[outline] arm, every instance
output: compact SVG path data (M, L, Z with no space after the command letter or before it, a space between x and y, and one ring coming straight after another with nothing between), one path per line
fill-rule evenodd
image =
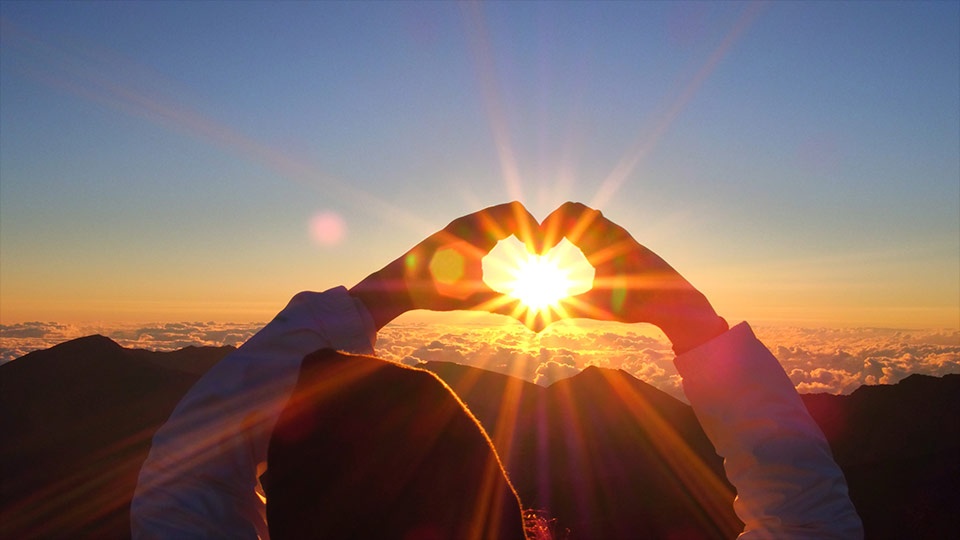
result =
M813 421L778 361L754 335L745 322L728 332L677 358L675 364L683 379L684 390L702 426L724 461L727 478L738 488L734 508L745 525L742 539L788 538L792 539L863 538L862 524L849 498L844 476L834 461L828 444L817 424Z
M368 354L372 352L373 328L361 305L341 287L321 293L300 293L262 330L212 368L185 395L167 421L155 434L149 455L142 467L131 507L131 527L134 538L267 538L263 502L258 495L258 467L266 461L266 445L280 411L295 383L302 358L317 349L328 347Z
M634 323L643 322L656 325L666 334L677 354L688 351L728 330L727 322L716 313L706 298L664 260L634 240L626 230L605 218L600 212L578 203L565 203L546 218L541 226L544 245L553 246L565 237L581 250L595 270L593 289L564 302L565 316Z
M814 539L863 537L861 521L848 497L846 482L819 427L811 418L781 366L744 323L729 330L726 322L718 316L705 297L663 260L636 242L629 234L596 211L579 204L566 203L542 223L547 245L556 243L562 234L580 248L596 270L594 289L569 301L568 314L624 322L649 322L661 328L673 344L685 392L703 428L724 460L727 476L739 491L734 507L745 526L741 538Z
M134 538L268 538L264 500L258 495L259 476L264 470L269 439L280 413L296 383L302 358L319 349L331 348L372 355L376 332L393 318L410 309L485 309L510 315L513 306L483 284L480 260L502 239L514 234L527 239L537 230L537 223L518 202L493 207L459 219L414 247L408 253L363 280L349 292L342 286L322 293L299 293L267 326L205 374L183 398L167 422L156 432L150 453L142 468L131 508L131 525Z

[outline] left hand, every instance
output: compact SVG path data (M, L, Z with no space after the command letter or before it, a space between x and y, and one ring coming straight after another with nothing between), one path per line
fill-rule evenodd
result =
M380 270L372 274L350 289L350 294L362 301L368 309L378 330L404 312L417 309L447 311L464 309L479 310L514 316L535 330L542 328L541 321L520 317L522 309L518 308L518 301L490 289L482 279L482 259L502 240L514 234L532 252L538 250L539 224L520 202L512 202L490 207L454 220L443 229L430 236Z

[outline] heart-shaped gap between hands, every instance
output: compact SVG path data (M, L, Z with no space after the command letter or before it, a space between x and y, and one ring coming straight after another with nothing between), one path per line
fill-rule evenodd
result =
M540 312L558 308L561 301L568 297L592 290L595 270L580 250L565 238L553 248L542 255L530 254L515 235L500 241L482 260L483 281L494 291L518 299L529 311Z

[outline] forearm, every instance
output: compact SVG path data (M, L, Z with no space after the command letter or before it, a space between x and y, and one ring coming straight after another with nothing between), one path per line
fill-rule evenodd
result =
M683 290L678 293L678 298L669 302L664 302L664 307L656 309L656 318L654 322L664 333L671 342L675 354L680 355L696 348L712 340L729 330L726 320L719 316L712 307L704 295L691 287L687 290Z
M684 390L705 431L722 457L728 478L737 488L736 512L745 523L743 538L779 538L798 539L862 537L862 526L848 495L845 480L820 429L812 419L779 363L753 335L749 327L743 323L708 343L677 358L676 365L683 379Z
M295 358L298 366L303 357L321 348L332 348L360 354L372 354L376 333L368 314L345 287L335 287L322 292L301 292L294 296L284 308L262 329L239 348L232 356L238 354L266 359L275 358L278 354ZM256 362L255 365L269 369L269 363Z
M398 259L381 270L370 275L349 290L349 294L363 304L372 319L374 328L377 332L390 322L402 314L413 309L412 301L404 279L403 259Z
M263 505L256 493L258 464L265 462L269 435L283 406L295 383L302 358L318 349L328 347L359 353L372 353L373 330L362 309L343 287L321 293L300 293L262 330L212 368L182 399L168 421L155 434L150 453L142 468L131 510L131 526L135 538L192 537L217 536L255 539L257 531L266 531L262 515Z

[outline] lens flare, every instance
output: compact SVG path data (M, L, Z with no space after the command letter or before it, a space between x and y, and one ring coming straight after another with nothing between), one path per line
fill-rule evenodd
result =
M595 271L580 250L565 240L544 255L529 254L519 241L512 237L499 243L484 260L484 280L491 289L519 300L527 310L534 312L545 312L559 309L562 301L570 296L591 290Z
M344 238L346 234L346 223L340 214L330 211L324 211L318 213L311 217L309 225L311 235L315 242L324 246L334 246L339 244Z

